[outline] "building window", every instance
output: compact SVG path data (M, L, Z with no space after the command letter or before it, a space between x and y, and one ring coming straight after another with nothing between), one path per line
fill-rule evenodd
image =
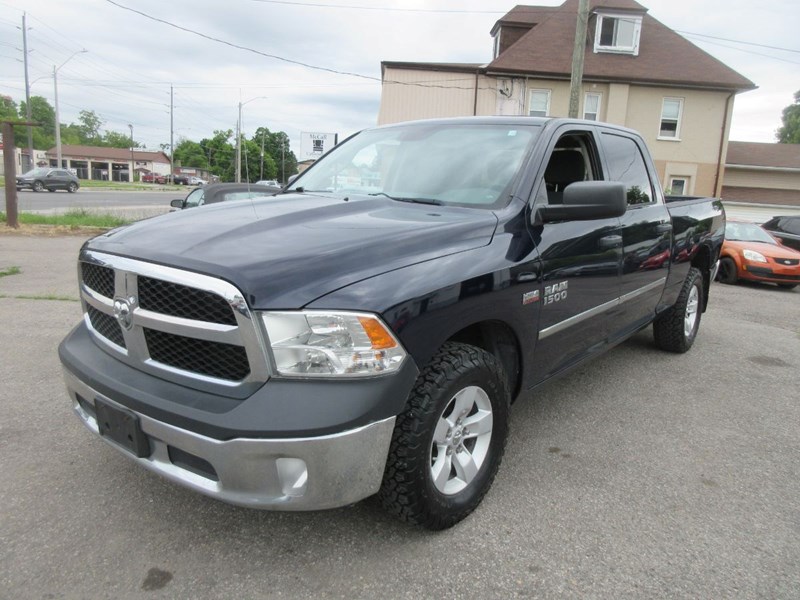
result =
M670 185L669 187L670 195L679 196L683 196L689 194L689 183L688 178L684 177L672 177L670 180Z
M591 120L595 121L599 120L601 98L601 94L597 93L587 92L584 98L584 103L583 118L587 120Z
M529 95L529 116L544 117L549 116L550 102L550 90L530 90Z
M639 44L642 20L641 16L627 15L606 15L598 14L594 47L594 52L608 52L638 55Z
M678 140L680 133L680 121L682 114L683 98L663 98L660 126L658 139L669 139Z

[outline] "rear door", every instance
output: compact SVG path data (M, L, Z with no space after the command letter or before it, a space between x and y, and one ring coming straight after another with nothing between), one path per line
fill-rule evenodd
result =
M619 218L581 221L564 221L531 226L531 234L540 254L541 276L540 320L533 381L539 382L578 362L604 346L609 334L608 314L618 302L622 239ZM573 182L604 179L603 170L597 147L597 131L593 126L578 130L573 126L566 126L558 130L550 144L544 177L534 189L534 210L541 204L561 204L564 190Z
M620 289L620 304L610 313L611 341L624 336L648 323L652 318L665 286L670 264L672 222L660 191L657 177L645 157L647 151L642 140L636 136L622 131L608 130L601 133L601 149L604 159L607 179L625 183L628 203L626 214L621 217L621 231L623 244Z

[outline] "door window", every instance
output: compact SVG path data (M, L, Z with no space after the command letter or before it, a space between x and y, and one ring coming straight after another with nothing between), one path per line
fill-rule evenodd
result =
M651 203L654 199L652 187L644 160L639 147L633 139L613 134L604 134L602 138L609 172L608 177L610 181L617 181L625 183L628 206L634 206Z

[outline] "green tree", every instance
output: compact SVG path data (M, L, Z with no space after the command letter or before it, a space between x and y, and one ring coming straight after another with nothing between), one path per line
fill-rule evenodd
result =
M13 99L10 96L0 95L0 120L16 120L18 117L17 106Z
M231 141L234 135L232 130L215 130L212 138L205 138L200 141L200 145L208 157L209 167L212 173L219 176L221 181L233 181L235 177L235 149Z
M174 158L175 162L187 167L205 168L209 167L208 155L201 144L184 138L180 140L176 146Z
M100 145L107 147L120 148L131 148L131 138L129 134L110 130L106 130L102 137ZM139 143L133 140L133 147L137 148L141 147Z
M95 111L81 110L78 119L78 128L82 137L82 143L88 145L100 145L102 142L102 137L100 133L100 129L104 123L100 116L95 113Z
M794 94L794 103L783 109L782 116L782 121L783 125L776 132L777 138L780 143L800 143L800 90Z
M259 127L256 131L251 140L259 145L264 144L265 156L270 156L275 164L277 169L275 175L267 177L266 166L267 162L265 157L265 173L264 178L276 178L285 184L285 179L297 172L297 161L296 157L290 148L290 144L288 136L285 132L270 132L268 128L264 127Z
M34 148L42 150L48 150L55 145L55 110L44 97L38 96L32 96L30 99L31 111L31 119L41 125L33 128L33 142ZM24 100L19 103L19 119L27 120L27 106ZM22 127L22 138L20 134L15 132L17 136L17 145L25 145L21 140L28 138Z

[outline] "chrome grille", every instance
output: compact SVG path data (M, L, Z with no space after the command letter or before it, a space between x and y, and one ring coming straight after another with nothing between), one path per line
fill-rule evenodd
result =
M212 277L126 258L85 250L80 259L81 295L86 321L94 338L101 347L131 366L165 379L209 391L239 389L242 396L269 378L268 363L259 329L241 293L229 283Z
M114 298L114 273L113 269L90 263L81 263L81 271L82 279L85 285L102 296L109 298Z
M161 331L145 328L144 333L151 359L176 368L203 374L212 377L233 381L243 380L250 372L245 349L239 346L191 338L172 334Z
M195 288L149 277L138 277L138 299L140 308L164 314L195 320L232 325L236 324L235 316L229 304L221 296Z
M126 346L120 325L114 317L100 311L91 306L87 306L87 311L91 325L97 333L124 349Z

